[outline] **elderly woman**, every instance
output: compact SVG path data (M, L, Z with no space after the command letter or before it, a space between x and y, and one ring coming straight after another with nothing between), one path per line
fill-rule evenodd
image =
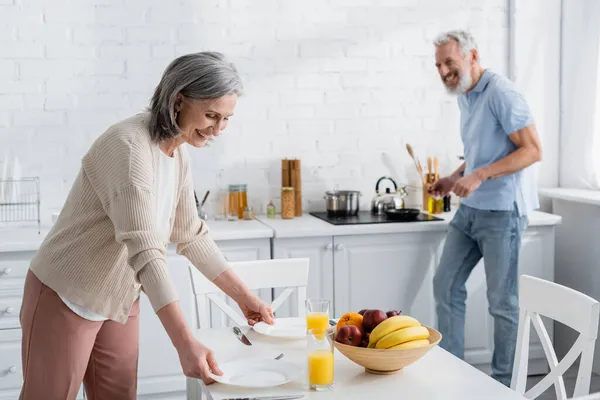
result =
M273 315L270 308L250 292L231 270L196 212L190 163L184 144L200 148L224 129L234 109L242 86L235 68L218 53L205 52L178 57L167 68L153 96L149 110L113 125L97 139L82 161L82 166L58 219L31 263L25 283L21 315L24 382L20 399L73 400L83 380L88 399L136 399L140 289L145 292L177 351L185 376L207 378L209 371L221 374L210 350L197 341L185 321L165 259L166 247L169 242L176 243L178 253L188 258L203 274L237 302L251 325L261 320L272 324Z

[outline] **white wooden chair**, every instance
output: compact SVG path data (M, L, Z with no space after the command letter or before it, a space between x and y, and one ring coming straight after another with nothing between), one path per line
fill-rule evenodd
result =
M271 302L271 307L274 313L295 291L297 298L297 316L304 317L305 313L306 290L309 268L309 258L297 258L295 259L277 259L242 262L231 262L230 266L250 290L281 288L286 288ZM199 328L210 328L210 316L207 311L209 302L213 303L239 326L247 325L246 319L232 308L225 300L222 291L205 277L194 267L190 265L189 269L191 277L196 306L196 314Z
M562 376L581 354L580 363L573 396L581 396L589 394L594 349L597 336L600 310L600 303L594 299L577 291L555 283L526 275L521 275L520 279L519 297L520 313L518 334L511 386L511 389L533 400L554 384L557 400L563 400L567 399L563 377ZM550 373L528 391L526 392L530 329L530 323L532 323L539 337L550 368ZM559 363L551 341L540 316L545 316L566 325L579 332L579 336L569 351Z
M306 289L309 269L309 258L298 258L296 259L278 259L241 262L231 262L230 266L250 290L281 288L285 288L276 299L271 302L271 307L274 313L290 296L295 290L297 299L297 314L300 318L305 316ZM210 281L205 278L194 266L190 264L189 268L195 300L197 324L199 329L205 329L210 327L210 317L208 305L210 301L217 306L239 326L247 326L247 320L232 308L222 297L222 291ZM186 378L187 400L200 400L204 398L204 387L198 379Z

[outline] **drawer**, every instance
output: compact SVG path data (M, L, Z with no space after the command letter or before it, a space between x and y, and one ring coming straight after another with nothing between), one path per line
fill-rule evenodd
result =
M10 295L8 296L0 292L0 330L7 329L20 329L20 324L19 315L21 307L22 301L22 291L19 295Z
M21 329L8 330L0 331L0 399L17 399L19 395L22 384L21 342Z
M4 289L23 288L24 284L24 281L28 271L32 254L29 256L30 253L0 253L0 290Z

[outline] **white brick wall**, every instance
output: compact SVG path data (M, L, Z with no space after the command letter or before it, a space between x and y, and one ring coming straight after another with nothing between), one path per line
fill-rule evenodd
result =
M472 1L468 0L307 0L299 2L224 0L167 2L156 0L0 0L0 149L8 148L20 158L25 173L41 177L44 215L62 205L86 149L108 125L145 107L166 65L176 56L190 51L217 50L226 53L235 61L245 81L245 91L227 131L210 148L192 151L196 191L212 190L214 203L218 189L232 183L248 183L251 203L259 210L272 198L278 205L281 157L296 157L302 159L305 201L307 207L322 208L322 192L335 187L362 190L364 207L368 205L378 177L393 174L381 160L386 151L400 182L416 184L417 178L404 146L411 143L424 164L427 155L438 155L446 171L456 165L456 155L462 152L455 101L445 94L434 67L431 40L441 29L470 28L477 38L485 65L505 74L507 67L507 0Z

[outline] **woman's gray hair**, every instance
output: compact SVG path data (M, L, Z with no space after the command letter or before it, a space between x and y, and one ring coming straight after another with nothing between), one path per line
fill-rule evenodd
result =
M457 42L463 53L465 57L473 50L477 49L477 45L473 37L469 32L462 30L453 30L439 34L433 42L436 47L443 45L453 40Z
M170 63L163 74L160 82L156 88L150 103L150 134L153 141L157 142L176 137L181 133L176 121L176 115L175 108L177 96L180 92L184 97L194 99L215 99L226 95L235 94L242 95L243 86L240 77L234 65L225 59L223 54L216 52L200 52L180 56Z

